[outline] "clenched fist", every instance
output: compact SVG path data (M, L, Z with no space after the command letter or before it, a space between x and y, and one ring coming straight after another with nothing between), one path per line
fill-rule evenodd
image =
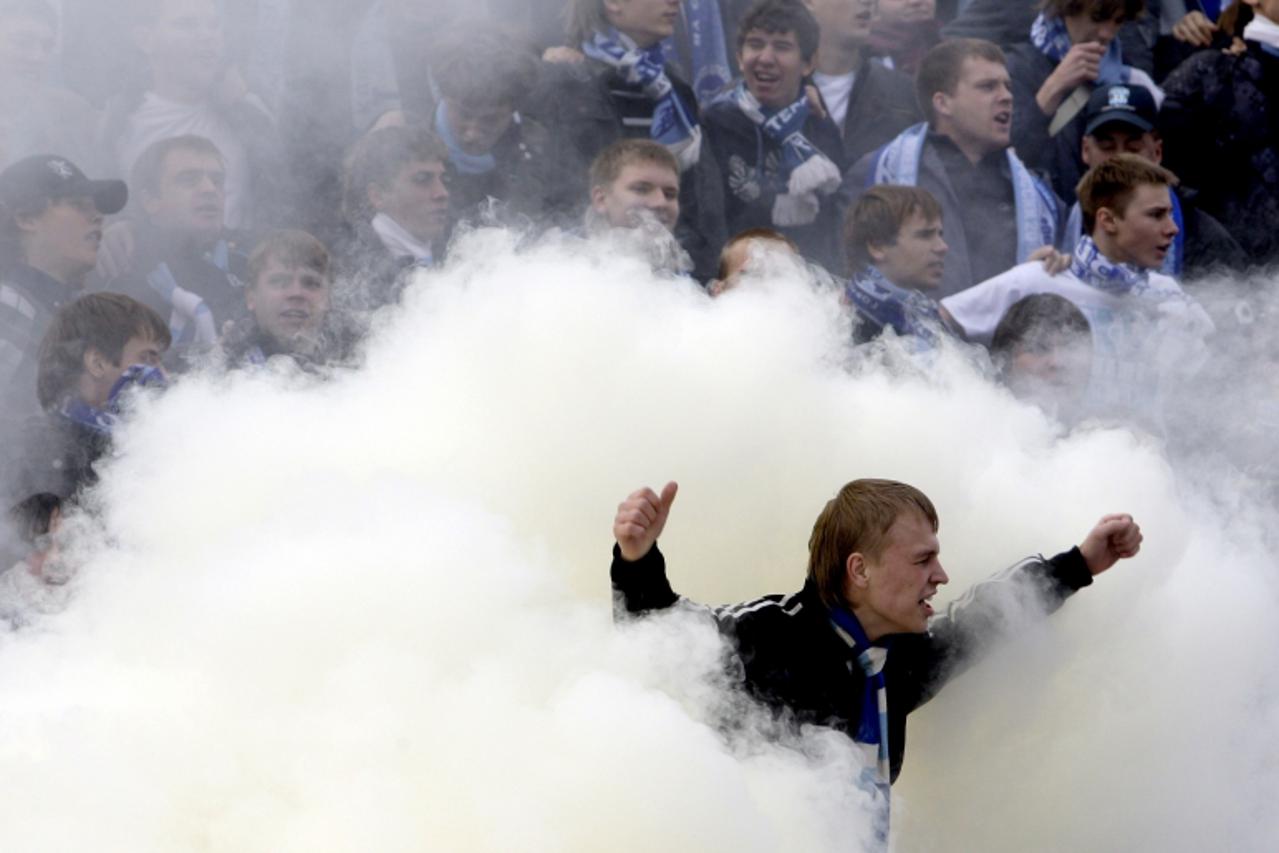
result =
M1132 557L1138 553L1143 538L1140 528L1129 514L1111 514L1103 517L1078 547L1092 575L1100 574L1110 568L1120 559Z
M613 532L623 559L630 561L637 561L646 555L662 532L678 489L677 482L668 482L659 495L650 488L645 487L632 493L618 507L613 527Z

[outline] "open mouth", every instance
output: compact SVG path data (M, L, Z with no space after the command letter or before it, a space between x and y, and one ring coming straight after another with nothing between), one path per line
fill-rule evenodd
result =
M1011 111L1004 111L999 113L995 114L994 119L995 124L1002 129L1006 129L1010 127L1011 121Z
M932 617L935 611L929 600L936 594L934 592L920 599L919 604L926 618Z

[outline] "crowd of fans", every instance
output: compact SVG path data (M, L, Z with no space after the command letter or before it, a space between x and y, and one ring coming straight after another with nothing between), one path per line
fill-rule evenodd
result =
M1196 284L1220 275L1240 277L1279 258L1279 0L474 0L148 0L103 4L77 0L0 0L0 474L24 570L38 578L63 506L89 484L117 420L138 386L163 386L192 367L243 370L283 357L310 371L353 363L371 313L398 301L417 271L444 263L454 231L472 222L569 231L589 240L606 231L634 230L659 274L696 280L711 299L735 288L767 254L796 255L842 287L859 345L887 334L923 355L953 342L989 351L992 373L1062 418L1123 417L1157 429L1161 401L1210 346L1215 320L1196 300Z

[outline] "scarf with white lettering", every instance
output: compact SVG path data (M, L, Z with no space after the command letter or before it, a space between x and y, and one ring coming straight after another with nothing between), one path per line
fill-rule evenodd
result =
M1048 187L1031 173L1009 146L1006 153L1011 172L1015 203L1017 232L1017 263L1024 263L1035 250L1043 246L1056 244L1059 212L1057 198ZM890 184L916 186L929 127L925 122L909 128L877 152L874 168L868 174L867 185Z
M1084 235L1076 245L1071 261L1070 272L1083 282L1097 289L1116 296L1139 295L1151 290L1149 271L1129 264L1112 261L1103 255L1090 236Z
M643 51L628 35L611 28L606 32L597 32L580 46L584 54L614 68L627 83L639 87L655 105L650 133L652 139L668 148L676 157L683 171L696 164L700 158L701 130L689 109L681 100L665 71L665 56L661 42Z
M882 329L891 328L899 335L913 337L930 349L939 343L938 330L943 327L938 303L924 293L899 287L888 280L878 268L871 265L849 280L845 288L845 294L850 303L863 315Z

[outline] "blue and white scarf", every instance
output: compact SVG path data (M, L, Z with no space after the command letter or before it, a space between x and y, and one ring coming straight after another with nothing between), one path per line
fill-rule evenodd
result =
M580 46L583 53L616 69L627 83L638 86L655 105L650 133L652 139L667 147L675 155L683 171L695 165L700 157L701 131L689 110L682 102L665 72L665 56L661 42L643 51L628 35L611 28L606 32L597 32Z
M1184 215L1178 195L1170 188L1172 214L1179 230L1160 270L1165 275L1178 280L1183 277L1185 260L1185 230ZM1075 203L1072 207L1067 220L1062 250L1073 253L1074 249L1084 232L1082 213L1082 209L1079 203Z
M1273 56L1279 56L1279 24L1257 12L1254 16L1253 20L1246 25L1242 34L1244 39L1259 44L1262 50Z
M929 348L939 344L938 330L943 327L938 303L923 293L899 287L888 280L878 268L872 265L848 281L845 290L846 297L857 310L882 328L892 328L898 335L914 337Z
M162 370L146 365L132 365L125 370L109 391L105 409L98 409L77 397L67 396L57 410L57 414L100 435L110 435L118 422L122 409L122 397L127 390L134 387L150 387L163 388L167 386L167 380Z
M171 308L168 323L174 349L192 347L199 349L214 347L218 338L218 332L213 314L201 296L180 286L167 263L162 262L146 275L146 281L153 291ZM230 256L230 247L224 240L217 244L204 258L223 272L229 274Z
M889 727L886 682L883 672L889 653L889 644L873 645L854 614L845 608L835 608L830 611L832 627L850 648L856 663L865 675L863 695L852 699L859 705L858 726L853 736L856 743L875 747L877 758L873 776L868 771L858 783L881 799L875 827L877 839L886 847L891 810L891 770L889 746Z
M1083 235L1073 251L1070 269L1071 274L1090 286L1114 296L1139 296L1152 290L1149 271L1130 264L1114 262L1103 255L1090 236Z
M1161 105L1164 98L1164 92L1146 72L1124 64L1121 42L1116 38L1109 43L1100 63L1099 72L1095 85L1100 86L1119 84L1138 85L1150 91L1156 102L1157 107ZM1072 47L1072 42L1064 20L1056 17L1049 18L1042 12L1031 26L1031 42L1042 53L1056 63L1060 63Z
M435 131L447 148L450 161L460 175L477 175L486 174L494 170L497 164L495 156L490 152L477 155L466 152L456 137L449 123L446 101L440 97L435 113L434 120Z
M811 111L808 99L802 92L797 100L782 109L766 109L749 90L744 81L740 81L728 96L741 111L759 130L767 141L780 150L781 177L786 183L788 192L797 195L812 193L829 194L839 188L842 176L837 166L806 138L803 130Z
M732 78L719 0L684 0L682 7L684 30L687 38L691 65L691 84L699 104L707 105L720 95ZM671 58L676 52L674 38L662 42L666 57Z
M1006 151L1012 177L1017 221L1017 263L1024 263L1035 250L1045 245L1056 245L1059 214L1058 202L1050 188L1029 172L1010 146ZM918 183L919 171L929 128L926 123L921 123L905 131L878 151L873 169L869 172L867 185L890 184L914 186Z

